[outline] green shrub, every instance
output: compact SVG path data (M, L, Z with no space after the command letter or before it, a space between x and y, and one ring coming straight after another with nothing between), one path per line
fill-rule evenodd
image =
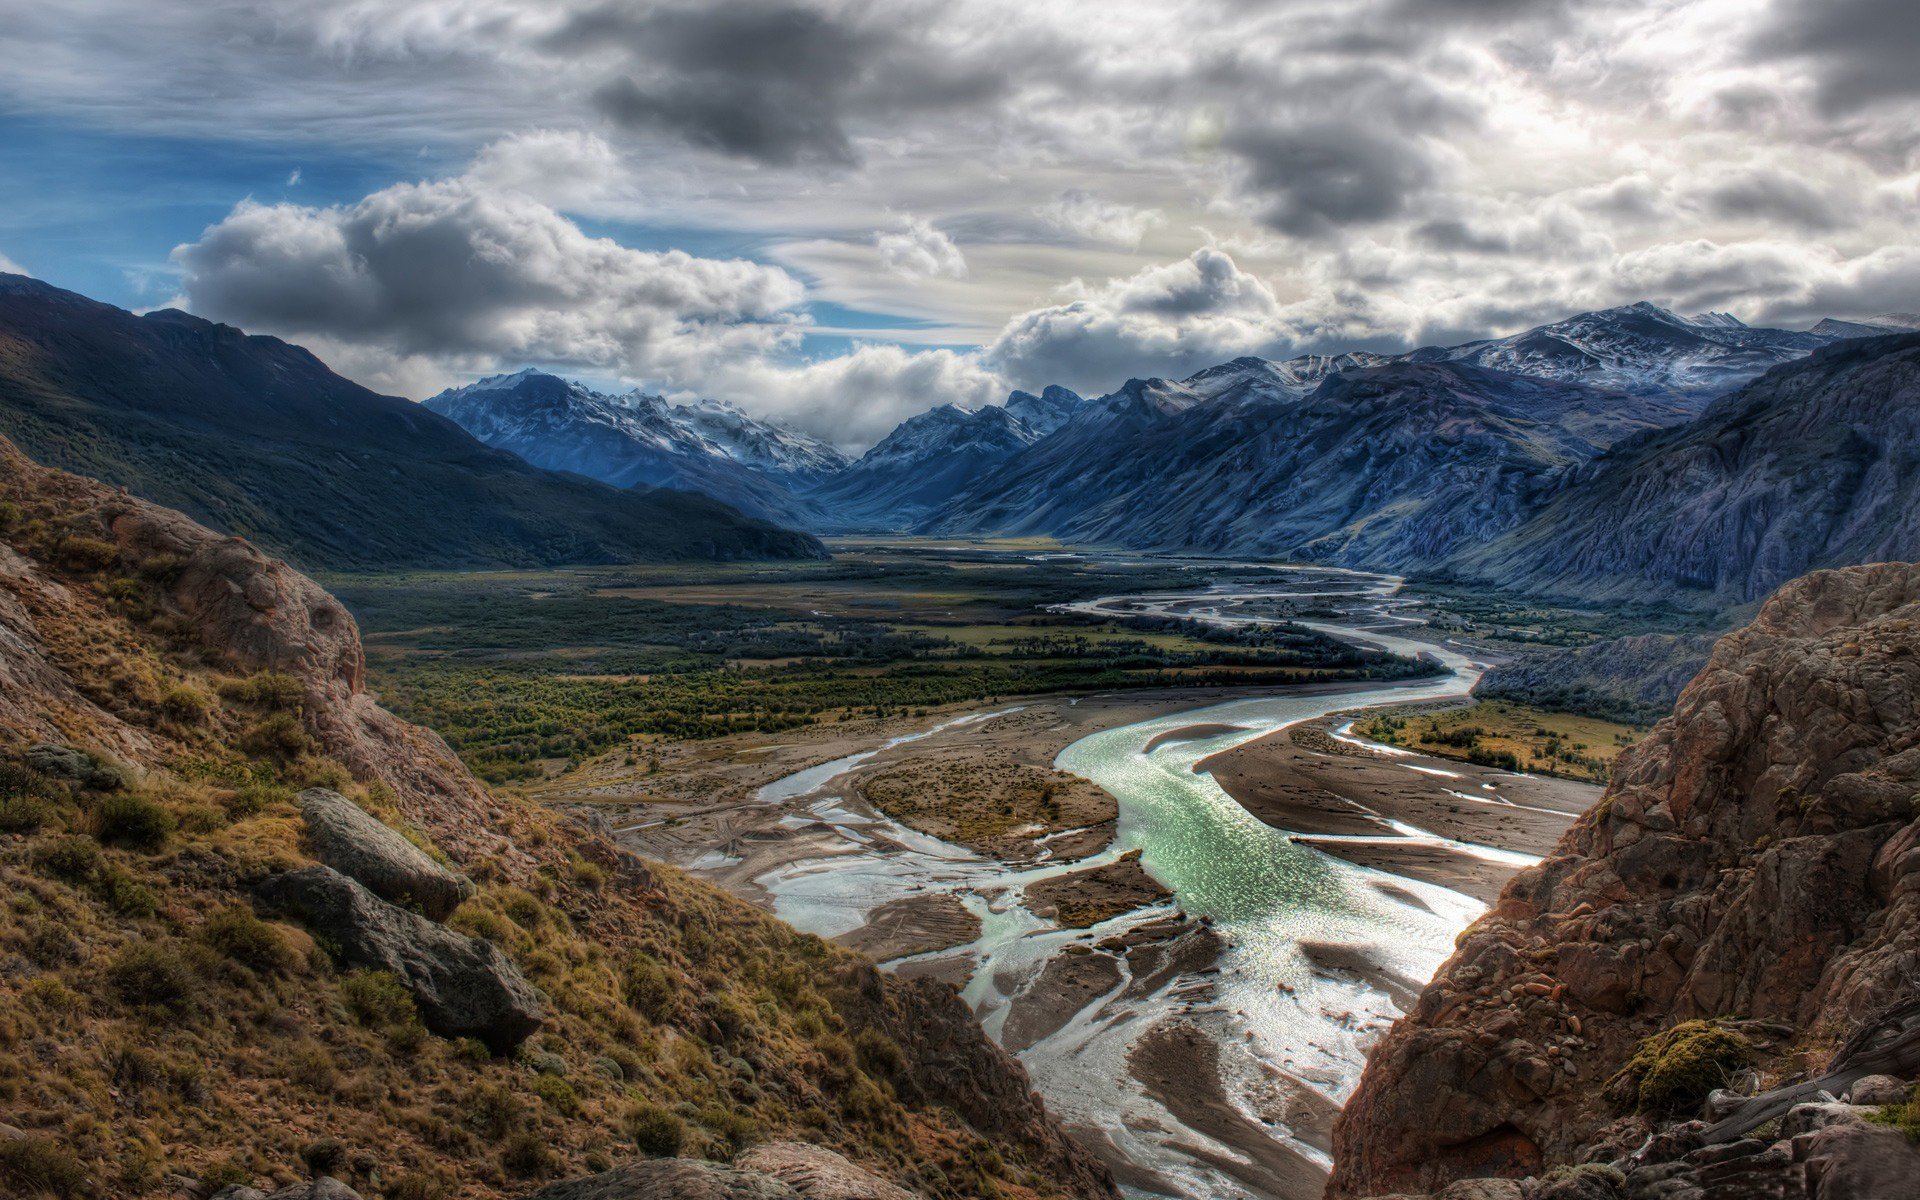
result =
M652 1103L639 1103L629 1110L623 1121L623 1128L627 1136L644 1155L657 1158L676 1157L685 1143L686 1127L681 1118L666 1108Z
M183 725L200 725L205 723L213 708L213 701L203 693L191 687L179 686L170 690L161 698L159 707L167 717Z
M449 1193L446 1184L436 1176L421 1172L412 1172L397 1178L382 1191L383 1200L447 1200Z
M96 572L111 566L118 558L118 547L113 543L96 538L70 535L61 539L55 546L54 558L63 567L78 572Z
M466 1113L469 1123L484 1137L497 1140L521 1125L525 1118L525 1108L520 1098L504 1085L496 1083L479 1083L468 1092L465 1102Z
M638 1013L654 1023L664 1022L672 1016L675 1008L674 986L667 968L653 956L636 951L628 961L622 979L623 995L628 1005Z
M294 965L295 953L281 933L245 907L236 906L215 914L201 930L200 935L205 943L227 957L262 974L276 975L288 970Z
M342 995L348 1009L360 1023L372 1028L384 1028L418 1023L418 1012L414 1000L402 982L394 974L383 971L370 971L351 974L341 981Z
M45 800L33 795L0 795L0 832L11 833L31 833L52 819L54 809Z
M0 1180L8 1184L7 1193L25 1196L47 1194L64 1198L89 1194L86 1169L69 1151L52 1139L33 1136L26 1138L0 1141Z
M557 1075L540 1075L534 1082L534 1093L557 1112L566 1117L576 1116L580 1110L579 1094L567 1080Z
M313 1177L335 1176L346 1164L348 1155L345 1147L337 1138L323 1137L302 1147L299 1155Z
M1609 1091L1619 1102L1645 1112L1678 1113L1696 1108L1712 1090L1724 1086L1731 1072L1751 1062L1751 1044L1737 1032L1704 1020L1687 1021L1643 1040L1628 1063L1608 1084Z
M231 818L238 820L256 816L272 807L293 802L295 795L293 790L282 785L257 783L246 785L223 797L221 803Z
M156 800L139 793L117 793L102 798L94 809L95 836L102 842L143 850L157 849L176 828L177 823L172 813Z
M1920 1084L1909 1090L1909 1099L1903 1103L1884 1106L1869 1115L1867 1120L1894 1128L1912 1140L1920 1143Z
M135 918L151 918L158 912L158 901L154 893L122 868L110 863L102 863L93 880L95 890L106 905L119 915Z
M68 883L78 883L89 880L102 861L98 846L87 838L68 835L37 849L34 856L35 865L44 873Z
M183 1008L190 1000L196 981L191 971L174 948L150 942L140 942L127 947L114 956L107 969L108 981L123 1000L132 1005L176 1009Z
M287 712L275 712L248 729L240 738L240 748L250 754L277 759L284 762L298 758L314 747L297 716Z
M524 1178L535 1177L546 1174L558 1165L557 1157L544 1139L539 1134L523 1131L508 1136L502 1144L499 1157L501 1165L509 1174Z

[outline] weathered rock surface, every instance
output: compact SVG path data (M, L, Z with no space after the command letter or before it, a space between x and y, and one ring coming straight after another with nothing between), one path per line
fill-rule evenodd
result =
M778 1142L755 1147L736 1161L740 1168L774 1178L791 1187L807 1200L918 1200L916 1194L889 1182L850 1162L840 1155L821 1147L798 1142Z
M317 858L387 901L418 910L434 920L441 920L475 891L472 882L439 864L412 843L339 793L321 787L303 791L297 799Z
M360 1193L336 1179L324 1176L294 1184L267 1193L242 1185L233 1185L216 1192L210 1200L362 1200Z
M662 1159L628 1164L599 1174L548 1185L528 1195L525 1200L804 1200L802 1193L769 1175L706 1162L682 1159Z
M317 936L338 947L343 960L355 966L394 973L411 992L429 1029L446 1037L476 1037L498 1052L511 1049L541 1026L543 1013L540 999L516 967L487 940L463 936L383 900L330 867L317 866L267 877L257 889L267 907L301 922Z
M1668 719L1621 759L1606 797L1570 830L1551 857L1517 876L1375 1053L1336 1129L1331 1197L1433 1192L1462 1177L1537 1177L1549 1166L1630 1150L1647 1136L1649 1120L1621 1117L1602 1086L1621 1069L1641 1039L1689 1018L1735 1018L1755 1043L1763 1072L1789 1040L1807 1052L1810 1075L1887 1002L1912 994L1920 955L1920 565L1884 564L1813 574L1782 587L1748 628L1723 637Z

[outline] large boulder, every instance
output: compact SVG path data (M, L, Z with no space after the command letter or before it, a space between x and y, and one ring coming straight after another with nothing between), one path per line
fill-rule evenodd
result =
M544 1019L540 999L515 966L488 941L466 937L386 901L330 867L317 866L270 876L259 885L258 894L265 907L297 920L335 948L348 965L391 972L410 990L429 1029L446 1037L476 1037L498 1052L512 1049L538 1028Z
M554 1183L528 1195L524 1200L805 1200L804 1195L781 1181L760 1173L688 1159L663 1159L631 1163L596 1175Z
M355 880L385 900L420 911L433 920L442 920L476 890L470 880L440 865L401 835L337 792L314 787L299 794L298 801L316 856L325 864Z
M737 1160L737 1165L743 1169L771 1177L787 1184L807 1200L921 1200L917 1195L878 1176L830 1150L805 1143L777 1142L755 1147Z

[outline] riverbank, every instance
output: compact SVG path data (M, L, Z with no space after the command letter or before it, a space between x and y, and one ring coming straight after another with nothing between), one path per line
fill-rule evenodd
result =
M1353 714L1332 714L1240 745L1197 763L1246 810L1267 825L1294 834L1297 842L1356 864L1445 887L1489 904L1523 861L1548 855L1571 821L1599 799L1603 788L1567 779L1527 775L1370 744L1352 735Z

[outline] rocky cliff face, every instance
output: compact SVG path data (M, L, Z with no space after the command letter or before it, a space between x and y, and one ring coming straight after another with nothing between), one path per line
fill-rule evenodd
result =
M1625 1156L1664 1122L1694 1115L1703 1091L1749 1061L1764 1085L1816 1074L1855 1031L1887 1005L1920 995L1920 565L1885 564L1811 574L1779 589L1749 627L1722 638L1667 720L1620 760L1605 798L1573 827L1550 858L1517 876L1371 1058L1361 1086L1336 1126L1332 1197L1435 1192L1466 1177L1542 1177L1554 1166ZM1621 1077L1647 1039L1690 1021L1680 1035L1707 1034L1703 1059L1661 1055L1659 1042ZM1727 1191L1715 1195L1852 1195L1843 1191L1807 1191L1805 1166L1781 1149L1802 1191ZM1697 1069L1654 1088L1641 1074L1649 1063Z
M436 736L385 713L366 689L363 652L352 617L313 582L247 544L90 480L38 467L0 439L0 890L12 899L0 918L0 1194L93 1197L153 1192L172 1173L177 1186L292 1181L303 1153L370 1194L502 1196L641 1156L729 1159L762 1141L799 1140L831 1147L919 1197L1110 1197L1108 1173L1064 1138L1012 1058L990 1043L952 992L894 980L861 958L799 934L728 896L622 851L598 831L480 787Z

